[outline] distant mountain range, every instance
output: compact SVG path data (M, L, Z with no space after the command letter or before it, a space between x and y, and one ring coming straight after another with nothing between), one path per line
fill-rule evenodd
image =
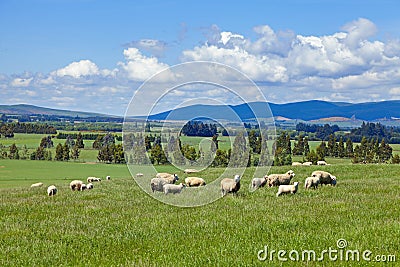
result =
M374 121L386 119L387 120L400 120L400 101L397 100L391 101L357 103L331 102L315 100L283 104L278 104L262 102L254 102L246 104L234 105L193 105L150 115L147 119L154 120L190 120L194 118L205 117L221 120L237 120L239 115L241 120L246 121L252 120L256 116L261 118L266 117L270 117L268 110L268 105L271 110L274 117L283 120L301 120L305 121L320 120L324 120L329 121L330 118L337 120L355 120ZM22 104L20 105L0 105L0 114L13 115L48 115L86 118L91 117L102 117L115 118L119 116L108 115L96 113L54 109Z
M375 102L357 103L331 102L315 100L308 101L282 104L278 104L262 102L255 102L244 104L228 106L220 105L195 105L176 109L172 111L168 111L148 116L152 120L188 120L195 117L204 116L216 119L234 120L237 113L243 121L250 120L255 118L254 114L261 115L261 119L264 114L268 115L266 111L269 106L275 118L279 117L285 119L295 119L307 121L325 119L335 117L338 119L355 119L369 121L373 121L385 119L395 119L400 118L400 101L389 101ZM235 112L228 112L230 110Z
M22 104L15 105L0 105L0 114L13 115L26 115L30 116L35 115L46 115L51 116L70 117L74 118L75 117L85 118L94 117L117 117L115 116L107 115L103 114L88 112L65 110L56 109L40 107L32 105Z

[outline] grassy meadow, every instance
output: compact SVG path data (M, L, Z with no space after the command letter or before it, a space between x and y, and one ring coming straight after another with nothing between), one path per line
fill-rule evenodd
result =
M300 166L272 167L271 172L285 172L292 168L296 174L293 180L302 182L298 194L275 197L277 188L262 188L252 193L247 189L251 179L251 168L243 176L242 187L237 196L229 195L208 205L194 208L179 208L161 203L142 191L131 177L126 165L93 164L20 160L0 160L0 266L267 266L366 266L368 261L330 261L327 255L323 261L279 261L276 252L272 260L259 261L257 257L258 252L266 246L271 250L283 250L290 251L315 250L318 258L321 251L331 248L337 249L337 240L342 238L348 241L347 249L372 252L371 259L378 255L395 255L398 263L400 240L400 168L396 165L354 165L339 162L329 166ZM325 186L316 190L304 190L304 179L317 169L325 169L338 177L337 187ZM111 174L112 180L96 183L93 191L73 192L67 187L71 179L84 179L88 176L104 177ZM215 168L198 173L208 182L212 181L222 170ZM60 189L55 197L46 196L46 187L53 183ZM170 166L160 166L159 171L177 172L181 179L186 175ZM374 261L373 266L397 266L396 262L378 263ZM45 187L30 189L29 184L42 181Z

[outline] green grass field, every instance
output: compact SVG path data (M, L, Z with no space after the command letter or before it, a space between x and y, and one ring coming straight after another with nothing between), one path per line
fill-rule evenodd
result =
M298 194L276 198L276 188L262 188L252 193L248 191L251 169L243 176L242 187L237 196L229 195L208 205L195 208L180 208L163 204L142 191L131 177L125 165L87 164L68 162L52 162L0 160L0 266L267 266L398 266L400 241L400 168L395 165L354 165L342 163L319 167L336 175L338 180L337 187L325 186L316 190L304 191L304 180L318 166L304 167L273 167L269 172L284 172L292 168L296 174L293 180L302 182ZM276 252L271 260L259 261L257 255L261 249L293 251L314 250L318 253L329 248L338 249L336 242L342 238L348 241L347 250L372 251L370 258L374 260L376 255L396 255L396 262L376 263L338 260L330 261L326 253L324 261L279 261ZM93 191L73 192L67 187L71 179L84 179L88 176L104 177L111 174L112 180L96 183ZM209 182L215 178L222 169L210 169L198 174ZM55 197L46 196L46 186L54 183L60 190ZM29 184L42 181L45 187L30 189ZM159 170L175 172L171 166L160 166ZM184 173L177 171L182 180Z

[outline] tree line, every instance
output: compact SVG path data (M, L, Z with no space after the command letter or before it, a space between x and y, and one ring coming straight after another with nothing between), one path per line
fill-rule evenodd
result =
M38 134L57 134L57 129L52 126L45 123L26 123L15 122L11 123L1 123L0 126L0 137L2 136L8 138L13 138L15 133Z

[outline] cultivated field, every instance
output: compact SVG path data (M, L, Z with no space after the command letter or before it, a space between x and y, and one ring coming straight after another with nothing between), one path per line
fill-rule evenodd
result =
M285 172L292 168L296 174L294 181L301 181L301 187L296 195L276 197L277 188L262 188L252 193L248 191L251 169L244 175L238 196L228 196L204 207L190 208L177 208L157 201L142 191L131 177L125 165L92 164L56 162L0 160L0 266L264 266L268 265L277 266L362 266L371 265L360 257L360 261L330 260L326 253L323 262L317 261L323 250L338 249L336 240L343 239L348 241L347 248L338 250L345 253L346 249L372 252L369 259L374 260L377 255L396 255L399 262L398 249L400 245L400 170L398 165L353 165L346 163L339 163L329 166L273 167L270 172ZM338 177L337 187L325 186L316 190L304 191L304 179L317 169L325 169ZM112 180L96 183L92 191L73 192L67 187L71 179L84 179L88 176L104 177L111 174ZM279 261L277 251L262 262L256 256L266 245L270 251L285 250L288 262ZM213 180L221 169L209 169L199 174L208 182ZM315 261L302 261L301 254L302 250L314 250L317 254ZM60 190L54 198L46 196L46 187L50 184L55 184ZM289 260L289 251L299 251L300 262ZM29 189L29 184L40 181L44 183L44 188ZM391 263L381 264L374 262L374 266L398 266L391 257ZM162 166L159 170L176 172L171 166ZM181 178L185 177L184 173L177 171Z

